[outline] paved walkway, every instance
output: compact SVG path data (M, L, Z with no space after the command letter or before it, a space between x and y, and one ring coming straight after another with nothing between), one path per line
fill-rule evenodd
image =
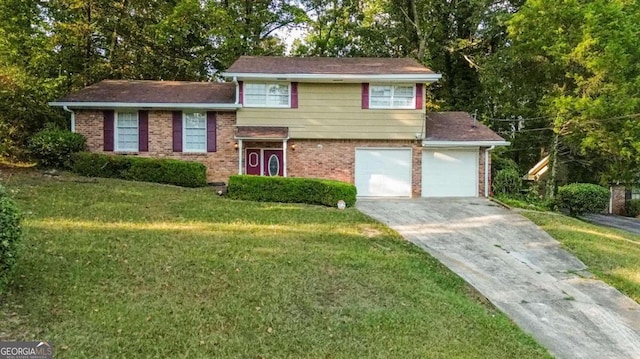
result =
M358 199L358 209L388 225L406 238L431 254L468 282L517 323L523 329L531 334L557 358L640 358L640 305L601 281L593 279L582 262L561 248L556 241L524 217L484 199L394 199L374 200Z
M614 228L624 230L631 233L640 235L640 220L633 218L626 217L613 215L591 214L585 214L582 218L587 221L595 224Z

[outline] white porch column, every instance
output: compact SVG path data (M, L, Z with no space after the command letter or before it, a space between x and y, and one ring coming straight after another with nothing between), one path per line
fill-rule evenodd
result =
M238 139L238 158L239 162L238 167L238 174L241 175L243 174L243 141L242 139Z
M283 142L283 176L286 177L287 177L287 147L288 139L284 139Z

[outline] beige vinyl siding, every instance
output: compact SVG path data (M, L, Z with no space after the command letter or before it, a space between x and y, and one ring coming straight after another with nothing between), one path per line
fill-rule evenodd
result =
M242 108L237 113L237 124L245 126L251 125L268 126L288 126L290 138L300 138L317 139L321 138L334 139L416 139L416 133L423 133L424 117L424 110L390 109L361 109L361 84L350 84L298 83L298 109L278 108Z

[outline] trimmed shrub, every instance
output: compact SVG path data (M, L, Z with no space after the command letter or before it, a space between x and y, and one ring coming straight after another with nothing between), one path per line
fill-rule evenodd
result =
M72 172L83 176L92 177L117 178L137 181L170 184L186 187L201 187L206 186L206 166L200 163L173 159L161 159L142 157L111 155L97 153L81 152L74 155L72 159Z
M19 212L15 203L6 193L4 187L0 184L0 293L3 293L5 287L8 282L11 271L15 265L18 252L19 239L21 238L21 234L20 217Z
M609 190L599 185L584 183L574 183L559 187L556 198L556 202L559 208L567 209L572 216L576 216L586 213L597 213L603 211L606 207L609 200Z
M626 205L626 212L627 216L632 217L638 217L640 214L640 199L631 199Z
M354 185L345 182L330 180L303 178L250 176L246 175L237 175L231 177L229 181L228 194L230 198L243 200L269 202L302 203L328 206L332 207L336 206L339 200L344 200L347 206L354 206L356 201L356 189Z
M86 146L86 140L84 136L80 134L56 128L47 128L35 134L29 141L29 148L32 154L38 162L39 166L50 168L58 168L62 169L69 168L72 154L85 150Z
M137 157L130 157L130 168L124 173L124 178L130 180L172 184L187 187L199 187L206 186L207 182L206 175L206 167L203 163L170 159L161 159Z
M518 169L507 167L497 172L497 173L493 179L493 190L494 194L519 194L522 189L522 178L517 170Z

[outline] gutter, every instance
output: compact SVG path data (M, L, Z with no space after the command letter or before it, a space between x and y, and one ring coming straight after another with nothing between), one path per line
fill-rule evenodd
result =
M236 89L235 99L236 97L235 105L240 105L240 97L239 99L240 94L239 83L237 80L237 76L234 76L232 81L235 85Z
M241 105L233 103L163 103L115 102L49 102L48 105L56 107L72 107L75 109L97 109L124 108L129 109L133 108L146 109L187 109L210 110L234 110L240 108Z
M507 141L436 141L424 140L422 144L424 148L425 147L447 148L456 147L484 147L507 146L511 143Z
M277 73L243 73L230 72L221 74L227 78L260 79L267 79L284 81L307 80L324 81L328 82L337 81L357 82L394 81L419 82L434 82L442 78L441 74L363 74L311 74L289 73L275 74Z
M71 119L70 128L71 132L76 132L75 129L75 113L74 111L69 109L68 106L64 105L63 108L64 110L71 113Z

